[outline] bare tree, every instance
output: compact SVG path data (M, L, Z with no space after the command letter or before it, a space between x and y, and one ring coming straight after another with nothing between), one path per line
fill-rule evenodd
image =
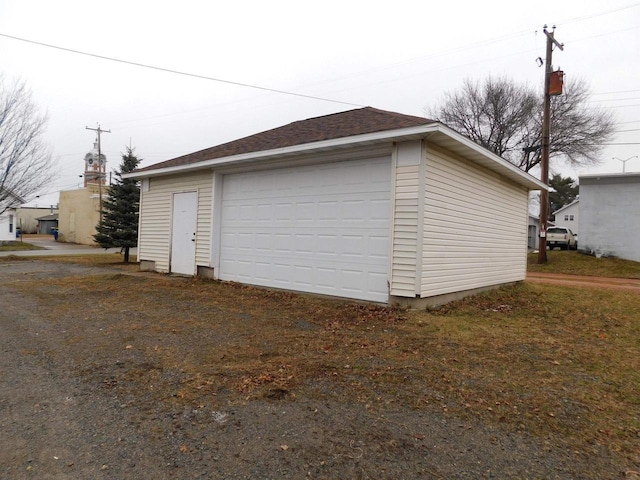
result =
M452 93L445 93L443 102L437 107L424 109L427 116L439 121L467 136L479 144L501 156L525 171L529 171L541 162L541 145L543 98L542 93L526 85L519 85L504 77L489 77L481 83L465 80L461 89ZM587 106L589 91L587 84L581 80L574 80L565 85L565 91L562 95L552 97L552 105L550 158L565 158L572 166L600 164L602 145L613 135L614 125L612 115L608 112Z
M9 82L0 74L0 214L9 206L9 202L13 196L25 199L40 191L51 179L51 150L42 138L44 133L48 117L40 112L32 100L31 93L24 82L16 80Z

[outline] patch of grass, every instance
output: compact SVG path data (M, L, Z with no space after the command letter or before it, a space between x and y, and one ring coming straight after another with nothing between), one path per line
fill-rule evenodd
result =
M41 250L45 248L38 246L31 244L27 242L15 241L0 241L0 251L7 251L30 250Z
M548 263L541 265L537 263L538 257L538 253L532 253L528 255L528 271L532 272L551 273L622 278L640 278L640 262L636 262L617 258L599 258L574 251L560 251L552 250L547 252Z
M111 266L127 272L139 272L139 265L135 255L130 255L129 263L125 264L123 261L123 255L119 253L111 254L89 254L67 255L38 256L38 260L45 260L52 263L69 263L88 266ZM14 256L9 258L14 260L18 258ZM33 260L33 258L25 257L19 257L28 259Z
M244 402L257 398L269 399L333 397L339 401L360 402L369 409L402 408L424 409L535 435L589 456L599 447L628 459L636 458L640 421L640 298L623 291L552 286L524 283L455 302L431 311L404 311L255 288L236 284L157 275L145 276L115 275L60 279L23 287L48 306L45 313L64 330L76 333L66 353L78 364L103 366L121 358L123 366L110 381L133 395L140 390L157 396L157 401L193 405ZM141 365L154 365L153 369L137 368Z
M625 292L525 284L454 303L433 312L417 314L414 318L436 331L435 340L430 343L455 401L447 406L451 410L510 424L542 436L559 435L572 442L575 447L587 453L591 445L606 445L616 452L623 452L630 457L637 454L637 437L640 431L640 299ZM437 381L440 392L446 386Z

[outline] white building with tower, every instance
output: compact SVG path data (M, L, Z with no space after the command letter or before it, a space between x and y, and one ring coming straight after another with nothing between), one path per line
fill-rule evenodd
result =
M105 186L106 178L106 164L107 162L105 154L99 153L98 141L94 142L93 149L86 154L84 160L84 172L83 176L84 180L84 187L86 188L90 185L98 185Z

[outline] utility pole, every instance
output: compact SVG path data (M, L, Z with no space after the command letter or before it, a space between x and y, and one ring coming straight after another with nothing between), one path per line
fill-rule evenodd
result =
M103 169L106 167L103 164L101 150L101 133L111 133L111 130L105 130L101 129L99 122L96 128L91 128L87 126L86 129L94 131L97 133L98 155L98 159L99 173L98 177L99 195L99 219L100 223L102 222L103 210L102 191L102 187Z
M543 31L547 38L546 48L545 65L544 98L542 130L541 175L541 181L548 186L549 178L550 129L551 105L550 83L552 71L552 54L554 45L563 51L563 44L560 44L554 37L555 25L549 33L547 27L545 24ZM547 262L546 241L546 232L549 214L549 209L548 190L544 188L541 192L540 213L540 230L538 264L543 264Z

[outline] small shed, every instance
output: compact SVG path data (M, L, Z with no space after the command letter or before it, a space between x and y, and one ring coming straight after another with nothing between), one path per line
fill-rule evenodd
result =
M440 123L427 119L368 107L297 122L139 169L123 177L141 179L138 257L144 269L191 275L199 274L222 280L387 303L435 304L488 288L525 279L526 270L529 191L547 188L543 183L496 155Z
M53 230L58 230L58 213L54 214L51 214L37 218L38 226L38 233L44 234L48 234L53 232Z

